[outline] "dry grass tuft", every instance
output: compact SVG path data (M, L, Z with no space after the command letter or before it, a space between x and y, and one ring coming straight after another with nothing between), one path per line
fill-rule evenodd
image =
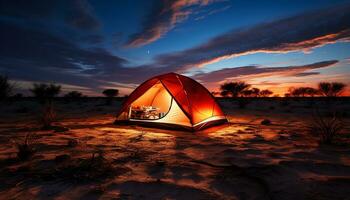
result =
M52 104L48 104L43 107L43 109L41 115L40 115L38 120L41 125L42 125L42 129L50 129L52 128L52 124L56 119L56 113L54 109Z
M330 116L321 115L318 111L314 113L312 122L310 123L309 130L312 133L317 135L320 139L320 143L326 144L330 144L333 143L334 139L342 133L344 129L344 124L340 116L335 112Z
M267 119L265 119L261 121L261 124L264 125L271 125L272 121L271 123L271 120Z
M68 139L67 143L67 147L75 147L79 145L79 141L76 139L70 138L72 139Z
M16 139L12 140L12 142L17 150L17 158L20 160L27 160L32 157L35 153L35 149L34 146L36 143L38 137L34 134L33 133L30 133L26 134L23 140Z

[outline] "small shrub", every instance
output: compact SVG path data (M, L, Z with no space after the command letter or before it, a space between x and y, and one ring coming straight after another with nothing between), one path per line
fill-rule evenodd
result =
M119 92L119 90L115 89L107 89L102 92L107 98L106 105L111 105L112 103L113 98L117 96L118 96Z
M56 113L52 105L53 104L46 104L43 108L43 110L40 116L39 117L39 123L42 125L42 129L51 129L52 127L52 123L55 121L56 117Z
M111 176L115 173L112 164L105 159L102 151L98 151L93 153L91 157L86 159L81 159L77 161L73 161L68 164L58 168L55 173L50 175L54 178L64 179L68 181L78 182L85 181L96 181Z
M67 143L67 146L70 147L75 147L79 144L78 140L74 139L69 139Z
M332 117L323 116L318 111L317 113L313 115L313 119L309 127L311 133L318 135L320 139L320 143L329 144L333 143L334 138L339 135L340 135L344 128L344 124L341 118L335 113L334 113Z
M264 125L271 125L271 121L269 119L265 119L261 121L261 124Z
M31 91L35 97L39 100L39 102L43 104L48 102L52 102L53 98L58 95L61 91L61 87L60 85L50 84L40 83L42 84L33 84L33 88L30 89L30 93Z
M27 160L32 157L35 153L35 150L34 145L36 142L37 137L35 136L37 135L33 134L27 133L29 134L26 134L24 139L22 141L20 140L13 140L14 145L17 150L17 158L20 160Z
M66 103L75 101L79 101L80 100L84 97L82 93L78 91L71 91L64 95L64 98Z
M0 75L0 100L2 100L9 97L12 92L14 86L10 82L7 76Z

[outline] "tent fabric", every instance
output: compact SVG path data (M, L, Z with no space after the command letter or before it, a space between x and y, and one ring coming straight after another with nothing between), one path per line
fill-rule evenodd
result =
M142 120L154 123L160 122L183 125L193 127L212 121L222 120L226 121L224 114L212 94L203 86L194 80L185 76L174 73L169 73L154 77L146 81L133 91L123 104L121 109L117 116L117 120L130 120L128 113L130 108L133 104L144 105L150 105L154 103L161 106L164 111L168 104L171 106L166 116L163 118L156 120ZM170 105L169 101L173 101ZM172 100L165 100L170 98Z

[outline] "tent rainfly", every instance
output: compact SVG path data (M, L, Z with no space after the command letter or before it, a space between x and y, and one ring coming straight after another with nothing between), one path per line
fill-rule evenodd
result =
M151 78L143 83L133 91L123 104L122 107L117 116L116 123L121 122L134 122L138 124L172 128L185 128L193 131L200 130L206 127L222 123L227 122L226 118L220 107L212 95L204 86L192 79L185 76L174 73L168 73Z

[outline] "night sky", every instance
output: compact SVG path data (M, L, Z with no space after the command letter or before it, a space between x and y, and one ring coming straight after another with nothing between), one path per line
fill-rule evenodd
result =
M137 85L155 75L170 72L177 72L191 77L203 84L211 91L218 90L220 84L229 81L243 80L261 89L269 89L282 96L292 86L316 86L319 81L339 81L350 85L350 1L340 0L273 0L269 1L201 0L119 0L112 1L90 0L0 0L0 74L6 75L15 82L18 91L25 91L35 82L44 82L62 84L64 92L78 90L89 96L99 96L102 90L108 88L116 88L120 90L121 95L129 94ZM349 86L344 95L350 95Z

